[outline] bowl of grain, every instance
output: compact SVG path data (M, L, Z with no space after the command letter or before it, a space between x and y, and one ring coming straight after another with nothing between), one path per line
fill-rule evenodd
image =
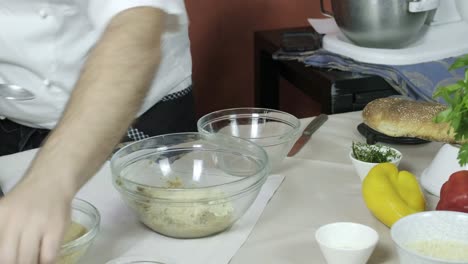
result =
M111 167L114 185L127 205L133 210L141 222L154 231L166 236L178 238L196 238L210 236L221 232L227 229L239 219L253 203L266 179L270 169L267 155L263 148L250 141L225 135L209 135L193 132L162 135L146 139L129 144L118 151L111 157Z
M455 264L468 263L468 214L459 212L447 211L428 211L426 212L416 213L402 218L393 225L391 229L391 236L398 253L399 259L401 264Z
M74 264L79 262L79 261L91 245L99 231L100 215L97 209L92 205L86 201L76 198L72 202L72 208L71 223L65 233L64 240L60 252L59 258L57 264Z

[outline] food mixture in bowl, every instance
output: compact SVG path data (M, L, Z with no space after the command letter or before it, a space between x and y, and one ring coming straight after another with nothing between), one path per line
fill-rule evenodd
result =
M407 244L408 249L410 249L422 255L438 259L449 261L454 261L459 262L468 263L468 243L456 241L442 240L422 240L418 241L414 241Z
M131 202L134 208L140 216L140 220L154 231L168 236L185 238L194 237L201 237L218 233L230 227L233 221L232 216L234 210L233 206L229 201L222 198L209 201L210 197L224 197L225 194L211 190L201 191L196 190L164 194L157 190L146 189L141 186L137 191L146 196L159 197L171 201L194 199L196 200L203 199L209 200L205 202L188 202L177 204L162 201L158 203Z
M89 231L82 225L72 221L70 226L67 230L64 237L63 244L66 244L71 242L81 237L87 233ZM83 247L75 251L72 251L66 254L61 254L58 261L58 264L74 264L78 262L78 261L86 251L87 247Z
M89 203L76 197L72 202L72 207L71 222L65 233L57 264L76 264L86 252L92 243L98 232L100 221L100 215L97 209Z
M230 227L234 221L233 217L234 209L233 204L226 198L226 194L221 191L212 189L197 189L197 184L193 182L186 184L180 177L175 177L171 179L160 179L161 182L165 182L163 189L154 189L149 187L137 186L135 190L135 194L145 197L157 197L157 202L150 198L144 199L135 199L127 200L127 202L136 212L143 223L151 229L157 232L167 236L179 238L191 238L202 237L218 233ZM122 173L125 179L127 173L133 174L137 171L144 173L142 169L146 164L152 164L145 161L138 161ZM129 187L123 185L122 180L116 183L127 190ZM178 189L175 191L169 191L172 189Z

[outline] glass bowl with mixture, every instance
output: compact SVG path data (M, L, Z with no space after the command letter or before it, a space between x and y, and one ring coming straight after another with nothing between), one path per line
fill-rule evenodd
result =
M267 153L273 170L278 169L282 161L286 156L299 136L301 124L298 118L288 113L276 110L264 108L235 108L216 111L208 114L200 118L197 123L198 131L205 134L222 134L241 138L249 140L263 147Z
M114 185L127 205L135 212L141 222L154 231L170 237L181 238L196 238L208 236L221 232L229 228L242 216L255 200L269 172L269 162L266 152L259 146L247 140L223 135L207 135L193 132L163 135L150 138L129 144L118 151L112 156L111 165Z
M100 215L97 209L89 203L76 197L72 202L72 207L71 224L65 232L64 240L60 252L58 264L76 264L86 252L94 240L99 230L100 219Z

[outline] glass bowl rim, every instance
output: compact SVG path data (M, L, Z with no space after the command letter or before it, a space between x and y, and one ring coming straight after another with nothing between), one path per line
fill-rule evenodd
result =
M268 118L278 120L285 124L289 125L293 131L279 135L262 137L251 138L253 137L241 137L233 136L237 138L252 139L260 139L277 138L282 142L272 145L277 145L295 138L296 135L300 133L301 124L300 120L295 116L289 113L279 110L267 108L251 107L239 107L235 108L230 108L214 111L204 115L198 119L197 123L197 127L200 132L208 134L215 134L204 129L205 125L218 120L224 120L234 118L238 118L232 115L251 114L262 111L274 112L290 118L292 121L287 121L286 118L273 118L266 116ZM220 116L214 119L207 119L212 116L218 115L219 114ZM227 113L236 111L241 111L241 113L237 113L227 114ZM257 113L261 115L266 113ZM244 114L242 111L246 111ZM247 111L251 111L250 113Z
M65 254L74 248L81 246L88 243L95 238L98 232L101 218L100 214L97 208L86 200L75 197L72 202L72 211L75 210L76 203L80 206L84 207L86 211L84 213L88 215L92 215L95 219L92 226L88 229L86 233L76 239L62 245L60 251ZM81 211L81 209L77 209Z
M213 189L217 189L221 186L234 186L234 184L240 184L254 177L259 179L253 181L246 189L250 188L268 176L270 171L270 163L269 158L264 148L253 142L243 138L219 134L216 135L197 132L183 132L179 133L175 133L159 135L132 142L126 145L113 154L110 160L110 167L114 186L118 189L123 189L130 193L134 194L136 193L116 184L118 180L134 186L147 188L151 190L156 190L164 192L191 192L204 191ZM139 183L125 178L120 175L121 169L114 163L118 155L138 144L143 144L159 138L183 136L191 136L195 135L198 136L209 143L209 138L214 137L226 140L230 140L233 143L241 142L251 146L262 155L258 160L262 161L255 175L243 178L233 181L219 184L193 188L169 188L161 186L155 186ZM154 154L156 152L165 153L163 152L174 151L183 149L191 150L189 149L203 150L203 149L192 147L186 147L178 149L154 149L154 152L139 155L135 160L141 160L146 156ZM217 143L217 149L206 149L206 151L219 152L220 150L229 151L227 147L223 148L219 148ZM136 195L147 198L155 198L150 196ZM242 155L242 153L230 151L237 155ZM125 168L128 164L121 166Z

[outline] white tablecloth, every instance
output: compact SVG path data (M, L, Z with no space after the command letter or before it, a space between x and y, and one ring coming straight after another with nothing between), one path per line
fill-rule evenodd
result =
M88 201L98 209L101 217L100 230L90 249L80 262L88 264L104 264L110 260L123 257L134 256L139 260L150 260L170 264L215 264L228 263L233 256L247 239L267 204L284 179L283 175L270 175L262 187L256 199L244 215L229 229L217 235L198 239L176 239L163 236L152 231L139 222L134 213L125 205L118 192L113 186L109 162L106 162L95 176L78 192L77 197ZM37 150L33 150L0 158L0 183L6 193L10 190L22 176L25 169L36 154Z
M365 224L374 228L379 232L380 238L379 244L368 263L399 263L389 235L389 229L373 217L367 209L361 197L359 177L355 173L348 156L352 141L365 141L356 128L361 121L360 111L344 114L332 115L329 119L312 137L308 143L294 158L286 158L278 173L285 176L285 180L267 206L248 239L231 260L230 264L256 264L260 263L277 264L300 264L325 263L314 237L315 231L323 224L339 221L350 221ZM425 167L430 163L436 152L443 145L438 142L418 145L392 145L403 153L403 159L400 165L400 169L408 170L419 176ZM22 156L28 153L0 158L0 185L4 180L3 176L21 173L25 166L11 166L12 159L22 160ZM436 204L437 198L432 196L427 196L430 208ZM310 119L302 120L304 126Z
M314 133L311 139L295 157L286 159L279 173L285 175L286 179L265 210L261 218L247 241L234 257L230 264L264 263L273 264L322 264L326 263L314 238L314 233L321 225L338 221L352 221L368 225L377 230L380 236L379 242L368 264L399 264L390 236L389 229L372 216L365 206L360 194L360 180L353 167L348 157L352 141L366 142L357 130L357 126L362 122L361 112L352 112L343 114L331 115L328 120L318 131ZM403 156L400 168L411 172L418 176L431 161L435 154L442 145L441 143L428 143L419 145L391 145L402 152ZM438 199L433 196L427 195L429 208L433 208ZM301 124L305 126L311 119L304 119Z

